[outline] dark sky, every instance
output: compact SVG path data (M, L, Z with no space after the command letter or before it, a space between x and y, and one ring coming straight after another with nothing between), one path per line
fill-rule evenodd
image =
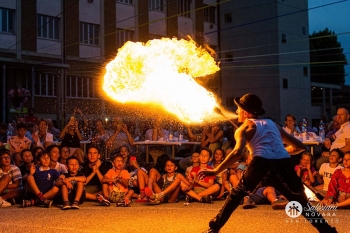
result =
M342 48L344 49L344 53L347 59L349 64L345 67L347 76L346 77L346 84L350 86L350 1L332 0L309 0L309 9L314 7L321 6L332 3L334 4L314 9L309 10L309 34L323 30L327 27L330 30L338 34L338 40L341 44Z

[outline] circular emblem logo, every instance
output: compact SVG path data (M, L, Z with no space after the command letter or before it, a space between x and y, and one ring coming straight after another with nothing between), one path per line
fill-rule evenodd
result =
M302 206L299 202L295 201L291 201L286 205L285 210L286 213L289 217L294 218L299 217L302 213Z

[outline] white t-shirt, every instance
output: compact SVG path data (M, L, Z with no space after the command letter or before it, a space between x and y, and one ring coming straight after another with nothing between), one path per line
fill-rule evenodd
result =
M340 126L342 127L334 134L336 138L335 139L331 146L330 151L337 148L341 148L345 146L346 145L345 140L348 138L350 138L350 122L347 122Z
M55 167L54 169L58 171L60 175L66 173L68 173L67 169L65 165L58 162L57 162Z
M52 134L47 132L44 140L42 141L39 139L36 144L36 146L44 148L46 142L50 142L53 143L53 136Z
M338 165L337 167L333 168L330 167L330 163L325 163L323 164L322 164L319 170L319 173L323 178L324 183L323 188L324 191L328 191L328 186L331 180L331 177L333 173L334 173L336 169L340 169L343 168L342 166Z

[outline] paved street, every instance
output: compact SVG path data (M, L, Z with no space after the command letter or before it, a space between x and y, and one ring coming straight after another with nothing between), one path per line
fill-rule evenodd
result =
M92 202L87 202L82 205L80 210L72 210L62 211L59 206L54 205L49 209L41 207L32 207L24 209L18 205L7 208L0 208L0 214L1 218L0 227L2 233L7 232L15 233L20 232L108 232L144 233L146 232L185 233L192 233L201 232L206 229L208 222L217 212L224 201L217 201L213 204L208 204L192 203L187 206L182 205L184 201L178 202L180 203L156 205L133 203L131 207L125 208L118 208L114 206L106 207L100 206L96 203ZM264 205L248 210L243 210L241 205L237 210L222 230L221 233L230 233L235 232L239 233L276 232L290 233L295 232L306 232L310 233L317 232L309 223L305 223L305 219L300 217L291 223L292 218L288 217L284 210L274 210L268 205ZM326 219L334 222L330 225L336 226L339 232L349 232L347 227L349 220L349 210L337 210L330 216L326 217Z

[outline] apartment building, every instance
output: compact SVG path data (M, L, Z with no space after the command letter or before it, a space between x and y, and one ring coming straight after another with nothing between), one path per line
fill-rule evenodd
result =
M73 111L73 107L79 107L88 115L92 115L96 118L119 113L115 103L105 99L101 90L104 68L107 63L116 56L118 49L127 41L138 41L145 42L151 39L165 37L185 38L189 35L200 44L205 43L209 44L216 49L218 45L218 38L217 33L210 33L218 30L217 23L216 0L182 0L176 1L154 0L4 0L0 2L0 49L1 111L0 121L12 120L15 114L25 114L26 107L34 107L37 115L58 120L62 124ZM13 99L27 102L22 106L15 106ZM22 90L22 94L16 93L17 89Z

